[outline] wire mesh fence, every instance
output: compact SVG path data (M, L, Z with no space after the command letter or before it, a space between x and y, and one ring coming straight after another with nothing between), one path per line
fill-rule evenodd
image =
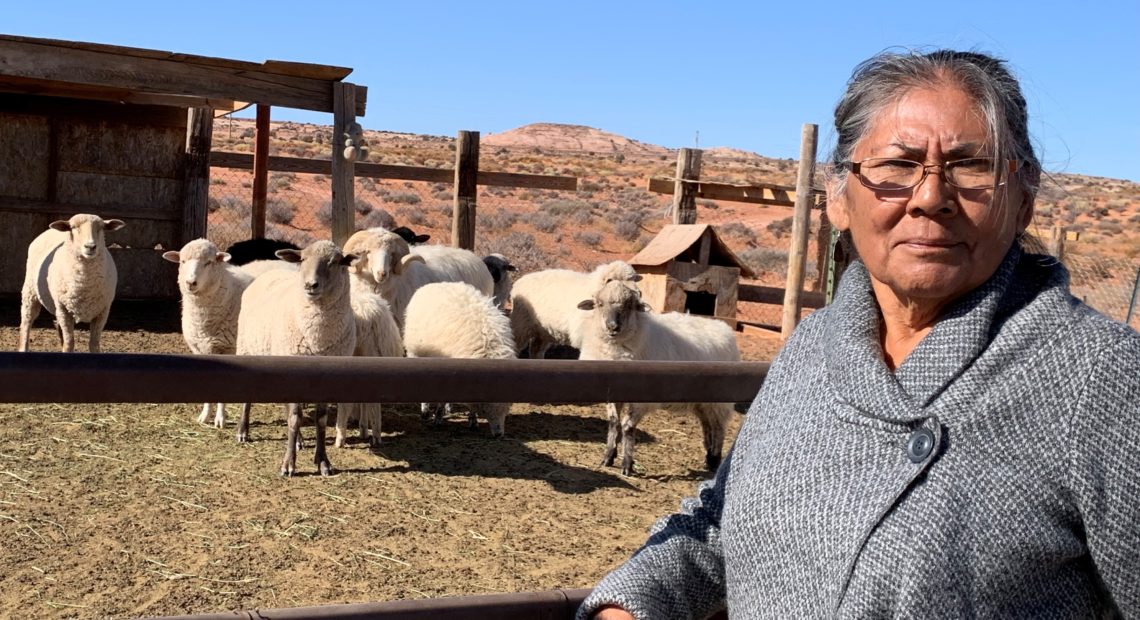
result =
M1091 255L1070 254L1065 255L1063 262L1070 272L1071 279L1070 286L1072 294L1097 310L1115 320L1127 323L1135 329L1140 330L1140 299L1136 299L1140 292L1136 289L1140 283L1140 261Z

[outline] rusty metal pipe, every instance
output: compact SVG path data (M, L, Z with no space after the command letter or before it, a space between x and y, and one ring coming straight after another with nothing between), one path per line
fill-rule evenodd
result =
M0 353L0 402L14 403L233 402L370 402L387 403L452 402L587 403L610 402L749 402L756 394L768 369L768 363L738 362L646 362L554 360L483 360L426 358L300 357L122 354Z

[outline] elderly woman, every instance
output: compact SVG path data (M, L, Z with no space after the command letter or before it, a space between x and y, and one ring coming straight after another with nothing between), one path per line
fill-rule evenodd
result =
M680 512L657 522L645 546L601 582L579 611L580 618L701 618L726 607L731 617L1077 618L1140 615L1140 334L1098 314L1069 295L1067 270L1051 258L1026 252L1019 242L1031 219L1041 169L1028 136L1026 104L1017 83L1001 61L977 52L879 54L857 68L834 114L837 138L827 211L832 223L848 234L859 258L844 275L836 302L805 320L776 359L727 460Z

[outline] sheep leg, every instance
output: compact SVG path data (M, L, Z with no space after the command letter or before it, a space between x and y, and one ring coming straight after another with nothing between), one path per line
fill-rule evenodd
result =
M694 409L702 425L703 437L703 443L706 453L706 466L710 472L715 472L718 468L722 459L722 451L727 421L730 415L729 406L720 404L697 404Z
M334 471L328 459L325 443L326 435L326 429L328 417L328 410L326 404L322 403L317 405L317 409L314 415L314 419L316 432L316 444L314 457L314 461L321 475L326 476L332 475Z
M214 426L219 429L224 428L225 424L225 403L216 403L216 411L214 419Z
M620 422L623 403L606 403L608 423L607 444L602 462L602 466L608 467L613 465L616 455L617 443L622 437Z
M361 414L360 411L363 405L356 403L339 403L337 407L337 413L334 446L340 448L345 446L347 435L348 420L352 412L357 412L358 418ZM358 425L363 423L362 417L358 421Z
M634 452L636 440L635 433L638 423L650 409L640 404L634 404L630 406L626 415L622 422L622 450L623 454L622 471L623 476L633 476Z
M75 321L74 316L61 305L57 304L56 311L57 327L61 336L61 352L74 352L74 343Z
M41 304L32 296L25 292L22 299L21 308L21 319L18 350L20 352L24 352L28 351L30 338L30 330L33 323L40 313L42 308Z
M361 435L362 439L366 438L365 432L367 429L367 439L370 446L375 447L380 445L381 441L382 413L382 406L378 403L366 404L362 416Z
M249 421L250 417L251 403L244 403L238 425L237 434L236 436L239 443L244 443L249 441Z
M204 403L200 414L197 420L199 424L206 424L210 410L210 403Z
M296 454L299 432L301 413L301 407L299 403L290 403L286 405L288 422L286 449L280 472L282 476L290 477L295 473L296 467Z
M507 403L492 403L494 404L483 405L485 416L488 421L492 437L502 437L504 434L505 419L509 411L510 405Z
M544 359L547 352L552 344L544 339L536 338L530 342L528 353L530 359Z
M97 353L101 352L101 335L109 316L109 307L106 310L92 319L90 323L89 336L89 352L93 353Z
M479 407L490 407L487 405L469 405L468 420L468 425L470 429L476 429L478 426L478 414L477 412Z

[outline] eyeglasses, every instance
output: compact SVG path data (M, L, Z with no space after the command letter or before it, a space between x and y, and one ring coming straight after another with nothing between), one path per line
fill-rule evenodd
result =
M931 170L937 168L939 176L950 185L959 189L972 190L992 189L1005 183L1005 178L999 180L999 171L995 166L995 157L977 157L952 161L941 164L926 164L911 160L887 158L870 158L857 162L848 161L840 162L840 166L849 169L864 186L875 190L888 191L903 190L915 187L922 183ZM1007 164L1005 172L1010 175L1018 170L1018 161L1010 159Z

